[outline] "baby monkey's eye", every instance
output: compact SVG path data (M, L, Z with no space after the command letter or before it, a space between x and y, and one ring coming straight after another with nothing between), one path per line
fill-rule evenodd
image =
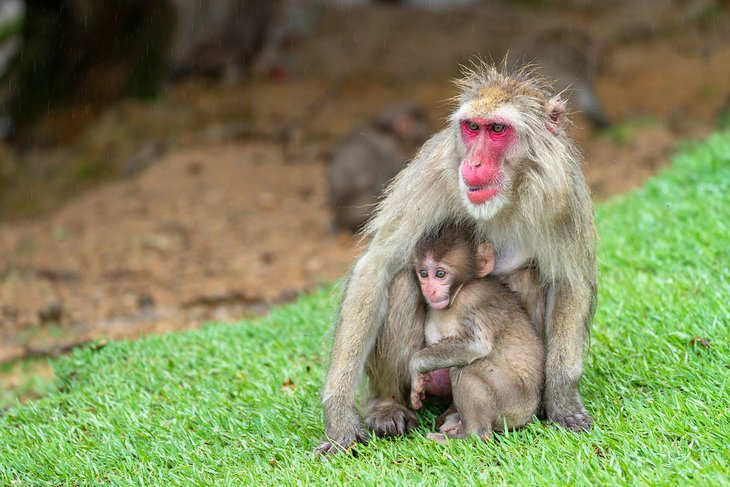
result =
M428 277L428 273L427 271L422 269L422 270L419 271L419 276L423 278L427 278Z
M504 131L505 127L505 125L500 123L494 123L492 126L492 131L496 133L500 133Z
M446 276L446 272L442 269L438 269L435 274L435 275L438 279L442 279Z

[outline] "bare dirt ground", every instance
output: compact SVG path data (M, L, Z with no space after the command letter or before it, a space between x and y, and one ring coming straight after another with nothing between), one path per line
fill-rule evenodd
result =
M229 321L264 311L272 304L292 299L297 293L342 276L359 251L352 235L331 233L325 174L328 151L340 137L391 101L408 99L424 107L437 130L450 109L444 101L455 94L449 80L458 75L458 66L475 53L499 53L517 39L556 24L583 28L606 45L597 89L615 127L600 133L591 131L577 113L574 132L586 156L585 172L597 200L634 188L665 164L678 141L709 133L730 92L730 14L711 2L612 2L609 9L600 2L569 2L561 15L552 9L494 11L480 7L445 12L415 11L383 7L319 12L312 20L312 30L280 54L280 63L271 73L234 86L193 80L172 87L155 103L128 101L110 108L69 147L34 149L28 161L43 161L51 176L19 185L10 196L19 208L28 200L44 212L31 219L14 218L0 226L0 363L12 364L26 357L59 353L88 340L121 338L196 327L207 320ZM112 160L113 176L101 184L87 183L79 161L97 158ZM11 364L0 372L0 383L12 389L25 379ZM76 164L76 179L52 177L68 164ZM2 146L0 158L12 152Z

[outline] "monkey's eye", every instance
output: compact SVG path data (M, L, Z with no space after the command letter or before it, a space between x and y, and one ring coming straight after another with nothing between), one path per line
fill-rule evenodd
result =
M442 269L438 269L435 274L436 278L441 279L443 279L445 276L446 278L446 272Z
M419 276L422 278L427 278L428 276L428 272L426 270L422 269L419 272Z
M505 125L500 123L494 123L492 126L492 131L496 133L501 133L504 131L505 127Z
M466 124L468 129L473 132L474 132L478 131L479 127L480 126L476 123L471 121L468 121Z

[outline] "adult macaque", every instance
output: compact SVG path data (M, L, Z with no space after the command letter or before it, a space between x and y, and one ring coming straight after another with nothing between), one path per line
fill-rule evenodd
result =
M403 167L408 158L412 157L430 133L428 122L423 112L411 103L395 103L387 107L366 125L355 130L344 138L335 149L328 169L329 201L334 213L333 227L354 232L360 230L369 217L378 198L387 184Z
M368 373L369 396L364 420L376 435L402 435L417 424L415 414L405 405L410 393L409 362L424 341L419 287L410 275L414 246L422 236L447 221L466 222L474 226L476 240L493 242L497 259L493 274L499 276L518 293L532 319L542 316L537 326L544 331L546 347L546 377L541 406L548 419L576 431L588 430L592 424L578 389L595 297L595 235L591 197L580 168L580 154L564 130L564 102L550 93L548 84L525 70L510 74L489 65L478 64L458 82L460 93L449 126L427 141L412 163L396 176L364 234L371 237L366 253L354 264L341 301L330 364L322 396L326 437L316 450L321 454L348 448L355 442L368 440L356 404L356 390L364 369ZM527 285L512 272L530 266L538 271L541 286Z
M418 351L412 356L409 366L411 381L411 405L419 410L426 393L453 396L455 411L449 409L440 428L441 435L431 433L430 438L440 440L445 436L463 438L473 433L483 439L491 437L492 432L521 426L529 422L538 409L543 381L544 349L535 325L529 319L516 294L494 279L484 277L494 269L494 251L490 244L474 245L470 231L460 226L448 224L424 237L416 246L416 272L424 299L428 307L425 324L426 347Z

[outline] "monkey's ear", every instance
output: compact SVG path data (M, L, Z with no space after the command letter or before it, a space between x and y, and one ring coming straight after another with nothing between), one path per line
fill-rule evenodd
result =
M492 272L495 266L495 259L494 248L491 243L484 243L478 245L476 253L476 268L477 277L481 278Z
M547 119L547 127L550 132L556 135L562 125L563 117L566 109L565 106L565 102L561 99L559 95L557 95L548 100L546 111Z

